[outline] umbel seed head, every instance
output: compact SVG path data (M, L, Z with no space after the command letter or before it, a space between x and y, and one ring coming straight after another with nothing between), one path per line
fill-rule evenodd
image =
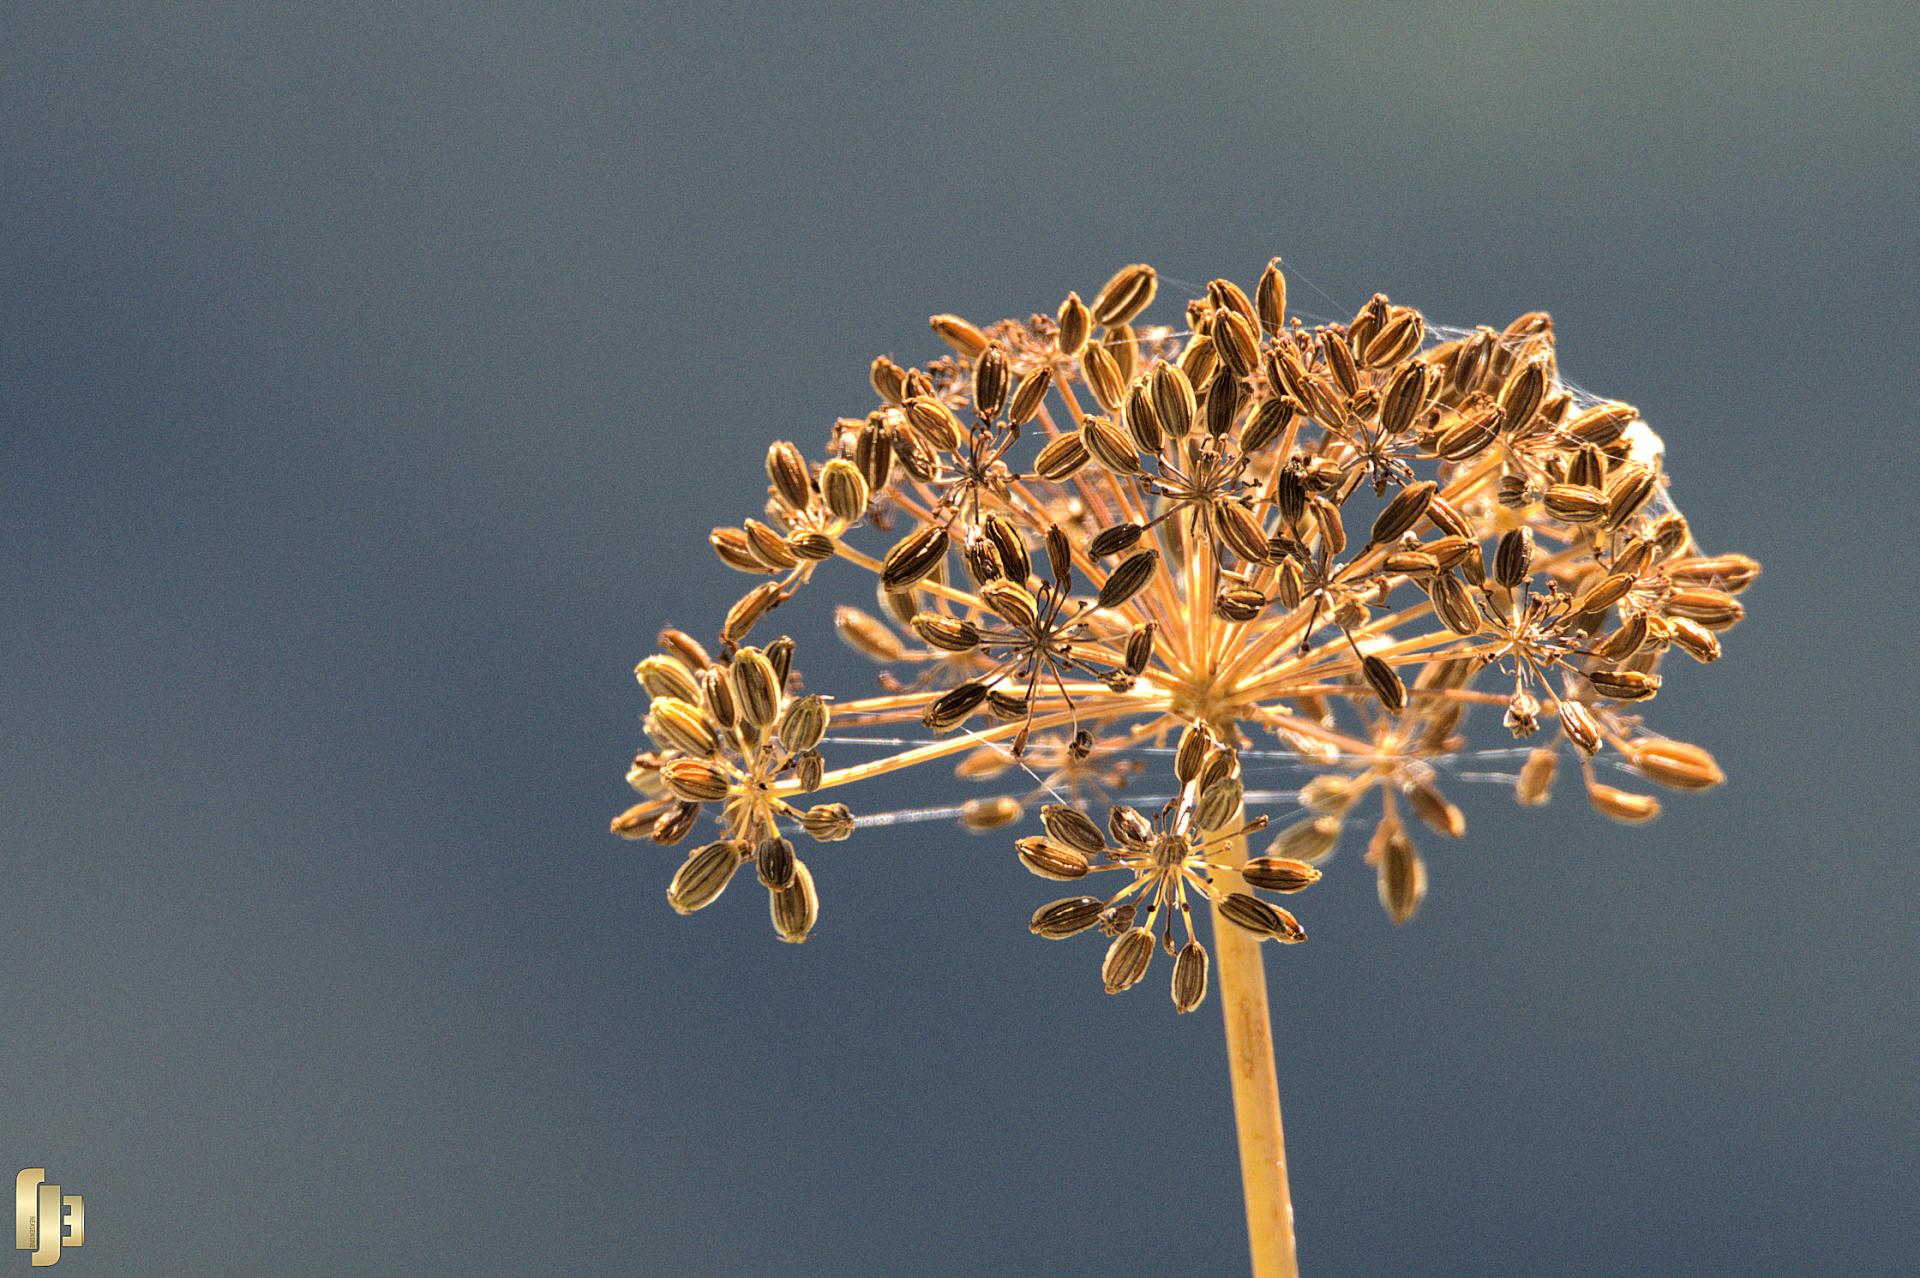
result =
M839 843L861 825L842 788L887 800L893 773L950 767L959 831L1012 841L1013 860L1077 892L1038 907L1028 927L1044 939L1104 936L1103 988L1131 989L1165 951L1178 1012L1203 1002L1211 964L1201 927L1298 944L1306 929L1274 900L1315 886L1343 838L1362 840L1383 911L1397 925L1428 909L1429 866L1408 827L1448 842L1468 835L1460 786L1499 768L1464 765L1481 753L1522 751L1510 775L1519 804L1547 803L1562 771L1576 774L1593 809L1621 823L1651 821L1661 805L1628 778L1683 793L1711 790L1727 778L1708 751L1652 729L1655 704L1685 692L1661 671L1670 650L1703 665L1723 659L1760 569L1747 555L1706 552L1673 502L1666 446L1628 402L1591 397L1562 377L1553 321L1536 311L1500 327L1442 329L1377 293L1348 320L1310 323L1289 311L1286 272L1275 258L1246 285L1222 278L1169 302L1153 267L1134 263L1022 318L982 324L951 312L931 316L930 358L878 356L867 366L871 397L821 419L814 442L784 438L764 447L765 502L726 514L708 536L720 571L748 579L706 638L668 628L636 667L648 744L623 765L638 801L613 820L613 831L644 846L693 847L670 876L668 904L686 914L713 904L751 860L777 937L799 943L815 933L820 897L796 842ZM834 591L833 630L876 677L808 685L772 618L803 589ZM922 819L928 810L871 813L874 825ZM1258 855L1247 844L1272 818L1277 829ZM974 874L975 861L944 858L946 873Z

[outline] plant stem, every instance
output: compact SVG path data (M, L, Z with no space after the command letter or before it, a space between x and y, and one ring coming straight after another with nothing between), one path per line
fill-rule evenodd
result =
M1213 932L1218 958L1219 990L1224 1016L1253 1278L1296 1278L1298 1270L1270 1017L1260 942L1251 934L1223 919L1215 906ZM1222 861L1245 862L1247 851L1245 835L1225 847ZM1245 821L1243 812L1235 816L1235 825Z

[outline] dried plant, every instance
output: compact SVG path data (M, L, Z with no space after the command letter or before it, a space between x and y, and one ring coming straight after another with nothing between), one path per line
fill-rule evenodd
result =
M820 464L786 441L770 447L764 516L714 530L710 543L726 566L760 579L727 614L714 651L674 629L638 668L652 744L627 773L643 799L612 822L622 836L680 845L714 804L721 832L681 863L667 894L682 913L708 906L751 861L782 939L804 942L819 915L815 882L788 835L839 841L861 824L848 807L813 797L908 768L951 760L965 779L1031 771L1032 790L969 800L957 816L976 831L1014 824L1039 797L1040 831L1014 840L1013 853L1033 873L1080 889L1035 910L1029 929L1054 940L1096 930L1109 941L1100 975L1109 994L1133 987L1165 949L1178 1012L1202 1003L1213 967L1223 988L1256 1273L1292 1273L1292 1237L1259 940L1304 941L1295 916L1263 896L1302 892L1351 826L1362 825L1383 908L1399 924L1420 909L1428 874L1403 815L1457 840L1466 818L1439 786L1447 761L1487 754L1462 736L1471 710L1485 705L1518 740L1517 801L1545 803L1561 757L1573 759L1593 807L1622 822L1651 819L1659 801L1601 780L1602 764L1677 790L1707 789L1724 779L1709 753L1651 732L1641 718L1669 649L1711 663L1759 566L1749 557L1705 554L1668 498L1660 441L1628 404L1590 398L1559 377L1550 318L1535 312L1497 330L1436 332L1418 312L1376 295L1350 321L1308 327L1291 315L1277 259L1248 293L1221 279L1188 304L1179 328L1139 324L1158 289L1151 267L1125 267L1087 304L1071 294L1054 314L978 327L952 314L931 319L951 353L917 369L873 361L874 409L834 423ZM851 568L873 577L873 610L840 604L840 637L882 667L876 695L833 698L799 691L791 639L749 645L771 611L820 576L844 586ZM836 733L908 728L897 753L828 767ZM1315 774L1294 793L1249 795L1246 765L1280 755ZM1249 857L1246 838L1269 823L1247 809L1277 797L1298 804L1263 855ZM1162 803L1118 803L1154 759L1169 770ZM1192 917L1196 900L1211 907L1214 961Z

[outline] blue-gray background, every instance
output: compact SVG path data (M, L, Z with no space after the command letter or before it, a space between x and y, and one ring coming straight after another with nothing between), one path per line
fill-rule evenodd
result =
M929 356L928 313L1026 314L1137 259L1191 282L1288 259L1302 309L1346 314L1376 288L1465 325L1550 307L1570 376L1638 404L1666 435L1679 498L1712 548L1753 551L1768 567L1722 665L1676 671L1655 722L1716 749L1733 781L1636 832L1605 824L1571 793L1543 813L1473 789L1464 845L1427 844L1435 887L1414 927L1390 930L1354 849L1301 907L1314 941L1270 956L1303 1255L1311 1274L1896 1273L1919 1246L1912 763L1916 16L1907 3L1710 6L1176 5L290 6L7 5L0 66L0 1154L86 1194L91 1238L63 1274L1233 1272L1245 1263L1217 1014L1175 1019L1158 977L1125 1000L1098 992L1098 943L1044 946L1023 925L1046 887L1016 870L1005 843L932 828L866 835L816 856L826 922L804 950L775 943L754 890L688 921L661 899L673 854L608 838L642 702L628 672L665 618L710 630L740 579L716 568L704 530L754 509L768 438L818 445L835 413L863 410L871 355ZM804 606L789 615L820 683L855 673Z

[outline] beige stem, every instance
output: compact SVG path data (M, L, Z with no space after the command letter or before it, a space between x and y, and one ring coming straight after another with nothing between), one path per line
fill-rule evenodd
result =
M1223 1007L1253 1278L1296 1278L1298 1269L1269 1009L1260 941L1222 917L1216 904L1213 913L1220 996ZM1246 838L1241 835L1222 848L1221 860L1241 864L1247 857ZM1233 889L1242 886L1237 875L1222 875ZM1244 822L1244 814L1237 814L1233 825Z

